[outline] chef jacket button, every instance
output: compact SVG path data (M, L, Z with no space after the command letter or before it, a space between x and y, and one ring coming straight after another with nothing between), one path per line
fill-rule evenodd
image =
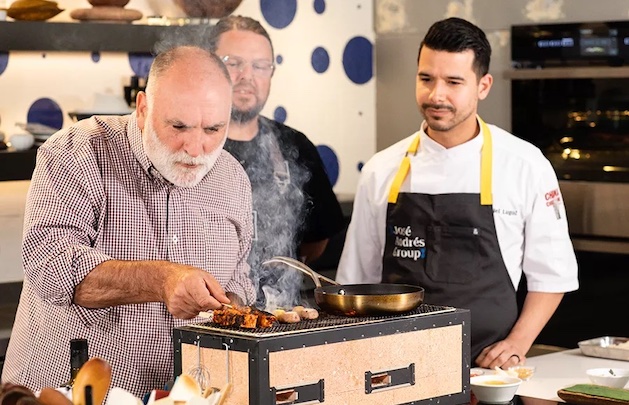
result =
M175 245L176 244L178 243L178 239L177 235L173 235L172 237L172 241Z

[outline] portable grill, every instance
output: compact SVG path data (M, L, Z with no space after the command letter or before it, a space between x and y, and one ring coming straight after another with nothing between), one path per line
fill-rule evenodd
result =
M468 310L424 304L413 311L398 315L367 317L344 317L322 313L318 319L302 321L294 324L277 324L270 328L247 329L234 327L223 327L210 322L173 329L176 377L199 363L197 343L201 348L200 363L210 370L210 385L220 387L229 382L233 388L225 403L234 405L327 403L334 404L418 404L436 401L445 404L469 403L470 333L470 314Z

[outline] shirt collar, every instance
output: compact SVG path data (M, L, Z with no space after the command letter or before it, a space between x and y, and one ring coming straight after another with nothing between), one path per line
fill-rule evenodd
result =
M463 144L450 148L446 148L429 137L425 131L426 125L425 121L422 122L420 132L419 130L420 140L420 149L422 152L431 154L436 153L444 154L449 156L480 151L483 144L483 138L482 127L477 117L478 124L481 129L478 135Z

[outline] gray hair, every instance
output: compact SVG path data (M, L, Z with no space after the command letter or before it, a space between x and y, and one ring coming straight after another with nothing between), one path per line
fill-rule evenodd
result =
M192 45L179 45L159 53L154 59L149 72L147 83L147 91L151 89L150 83L155 80L174 65L176 61L182 57L187 50L197 49L204 55L208 61L217 67L222 74L231 85L231 78L227 69L219 57L206 48Z

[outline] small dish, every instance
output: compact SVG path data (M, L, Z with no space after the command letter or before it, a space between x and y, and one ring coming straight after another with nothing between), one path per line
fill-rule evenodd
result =
M528 381L532 377L536 370L535 366L519 365L513 366L508 368L508 373L512 374L517 377L524 381Z
M586 373L590 379L594 384L615 388L624 388L629 380L629 369L611 368L596 368L586 370Z
M503 404L508 403L513 399L516 392L522 381L521 379L507 375L499 374L489 374L485 375L481 375L470 379L471 390L478 401L488 404Z

